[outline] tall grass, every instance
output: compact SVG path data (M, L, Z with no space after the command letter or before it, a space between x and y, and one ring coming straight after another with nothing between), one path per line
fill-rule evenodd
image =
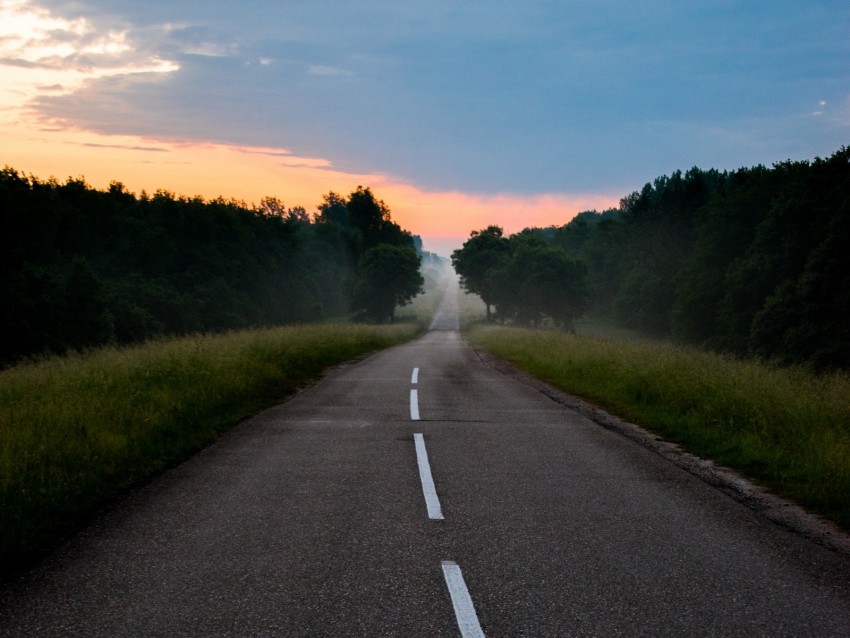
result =
M486 307L484 303L478 295L467 292L462 286L459 291L458 302L461 329L466 330L478 323L480 323L486 320Z
M500 327L478 327L470 332L471 341L566 391L585 398L618 415L681 444L689 451L740 471L850 530L850 380L845 374L815 375L801 368L773 368L754 361L741 361L699 350L647 342L580 337L553 331L534 331Z
M19 566L84 515L121 490L181 460L208 443L229 426L277 402L334 364L414 337L418 326L397 324L392 326L334 325L291 327L162 341L125 349L104 349L85 355L52 359L0 371L0 559L5 570Z

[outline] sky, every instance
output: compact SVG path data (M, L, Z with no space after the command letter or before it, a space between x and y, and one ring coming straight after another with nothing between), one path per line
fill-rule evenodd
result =
M273 0L251 1L197 0L0 0L0 164L43 178L83 177L97 189L119 180L135 193L165 189L180 195L234 198L252 204L269 195L312 212L329 190L346 195L362 184L386 202L399 225L423 237L426 249L446 255L474 231L496 223L512 233L529 226L563 225L580 211L609 208L656 177L695 166L720 170L828 156L850 142L850 5L844 0L522 0L416 0Z

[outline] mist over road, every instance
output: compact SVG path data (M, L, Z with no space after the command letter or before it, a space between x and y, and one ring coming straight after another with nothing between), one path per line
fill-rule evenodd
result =
M850 636L850 561L777 526L649 450L594 423L484 363L458 333L457 288L453 282L429 332L420 339L333 370L325 379L284 403L245 422L198 455L122 499L30 573L0 591L0 636L637 636Z

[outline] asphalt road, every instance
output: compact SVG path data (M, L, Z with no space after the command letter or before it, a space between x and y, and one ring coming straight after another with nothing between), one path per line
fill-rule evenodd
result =
M536 389L487 365L460 337L451 294L429 332L419 340L333 370L325 379L285 403L245 422L194 458L120 500L34 570L0 591L0 636L504 636L850 636L850 561L769 521L664 458L554 402Z

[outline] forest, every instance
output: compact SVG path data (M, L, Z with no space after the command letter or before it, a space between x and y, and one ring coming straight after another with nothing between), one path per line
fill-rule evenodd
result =
M264 198L258 206L229 200L179 197L165 190L137 196L115 181L105 190L97 190L81 179L43 181L7 167L0 172L0 365L47 353L57 354L108 344L129 344L157 337L344 318L359 318L379 322L392 320L396 306L407 302L422 289L420 270L421 241L392 221L389 208L368 189L360 187L347 197L329 192L312 216L300 207L288 208L277 198Z
M694 168L664 176L621 199L619 208L600 212L587 210L562 227L530 228L506 238L499 226L473 231L464 245L451 258L467 290L479 294L496 320L535 325L547 320L569 328L582 315L661 338L667 338L742 357L756 357L782 364L804 364L817 369L850 369L850 148L843 147L826 159L790 161L727 172Z
M362 186L346 197L328 192L313 214L270 197L253 206L232 200L187 198L165 191L135 196L118 181L99 191L80 179L42 181L7 167L0 172L0 273L0 364L7 365L23 358L111 344L128 344L157 337L342 318L384 322L421 290L421 241L392 221L390 209ZM486 301L488 317L526 325L554 324L570 331L580 316L732 354L823 369L850 368L850 182L850 148L843 147L830 157L721 172L695 168L661 177L623 198L615 210L582 212L562 227L529 228L508 237L496 226L474 231L451 259L466 288Z

